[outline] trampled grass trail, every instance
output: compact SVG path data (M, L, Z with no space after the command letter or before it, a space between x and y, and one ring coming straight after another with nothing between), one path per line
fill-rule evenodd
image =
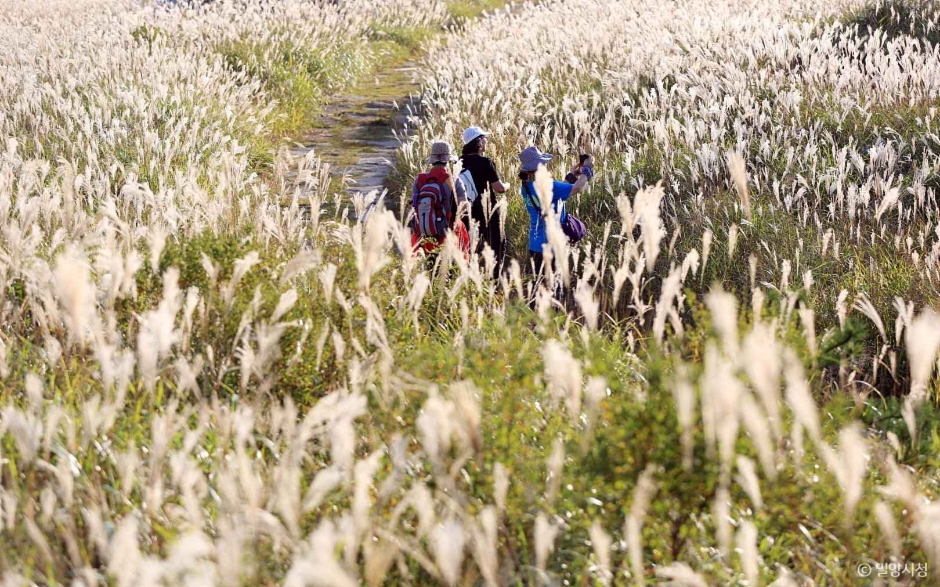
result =
M414 55L407 59L383 65L375 74L331 101L291 150L291 154L295 161L309 155L311 151L324 164L328 165L333 180L344 184L352 202L358 201L367 209L384 196L386 208L397 209L397 195L387 192L386 180L392 168L401 137L407 134L410 117L416 112L420 84L417 76L419 55ZM348 201L350 213L355 214L355 205Z
M401 215L401 177L395 177L395 160L402 140L408 136L420 117L420 98L423 76L428 71L423 63L429 46L445 32L441 30L416 32L410 37L379 40L378 44L389 43L391 48L379 57L375 71L340 94L331 97L307 131L303 132L290 151L294 167L301 160L312 155L319 159L322 169L328 172L334 185L339 183L350 198L339 206L348 208L344 215L354 220L384 200L384 206ZM525 3L486 0L465 5L465 14L453 22L463 26L483 16L486 10L497 10L504 6L512 13L517 13ZM301 205L309 205L308 194L301 191Z

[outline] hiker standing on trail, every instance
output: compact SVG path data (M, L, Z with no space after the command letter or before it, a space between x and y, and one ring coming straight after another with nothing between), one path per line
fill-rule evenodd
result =
M468 198L471 202L471 219L479 228L479 240L476 252L482 252L484 245L488 245L495 254L494 278L498 277L502 269L505 253L505 236L502 229L502 215L497 207L496 194L504 194L509 186L501 181L492 160L483 155L486 151L488 133L477 126L471 126L463 132L463 144L461 160L463 168L460 177L466 189ZM473 181L463 181L469 179Z
M458 214L469 206L464 189L457 189L448 170L448 165L457 160L449 143L442 141L434 141L431 147L431 152L426 161L432 166L429 171L419 174L412 186L412 203L414 214L412 226L412 246L414 251L420 249L427 253L437 250L444 241L447 232L453 230L464 253L469 255L469 235L463 223L454 221Z
M534 183L536 171L540 165L546 165L554 157L550 154L540 152L536 146L529 146L519 154L520 164L519 178L522 183L520 190L530 217L530 226L528 242L529 262L537 279L542 274L544 259L543 247L548 244L545 216L542 203L537 193ZM583 155L580 162L568 175L571 182L552 181L551 205L569 242L578 242L585 234L585 225L565 209L565 201L581 192L593 176L593 156Z

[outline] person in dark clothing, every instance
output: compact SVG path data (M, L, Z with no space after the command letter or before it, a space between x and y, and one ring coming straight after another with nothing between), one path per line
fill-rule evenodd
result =
M472 177L477 197L472 201L470 220L478 226L479 241L477 247L477 253L481 253L486 244L493 250L496 262L493 277L497 278L502 270L505 256L505 236L502 229L502 216L497 207L497 194L505 193L509 186L501 181L492 160L485 156L488 133L478 127L474 126L466 129L463 133L462 163L463 169L468 170Z

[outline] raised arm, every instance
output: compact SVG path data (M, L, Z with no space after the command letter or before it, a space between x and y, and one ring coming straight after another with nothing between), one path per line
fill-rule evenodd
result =
M583 166L587 166L592 167L594 160L593 156L589 156L584 162L576 167L579 173L575 182L572 188L571 195L575 195L581 192L586 186L589 180L587 173L580 173L580 168Z
M571 191L571 195L576 195L582 191L586 186L589 180L586 176L582 174L577 179L573 185Z

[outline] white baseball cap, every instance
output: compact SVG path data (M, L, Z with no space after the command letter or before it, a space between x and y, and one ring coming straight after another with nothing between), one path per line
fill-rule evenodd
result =
M463 143L465 145L471 142L477 138L481 136L488 136L490 133L476 126L471 126L463 131L462 137Z

